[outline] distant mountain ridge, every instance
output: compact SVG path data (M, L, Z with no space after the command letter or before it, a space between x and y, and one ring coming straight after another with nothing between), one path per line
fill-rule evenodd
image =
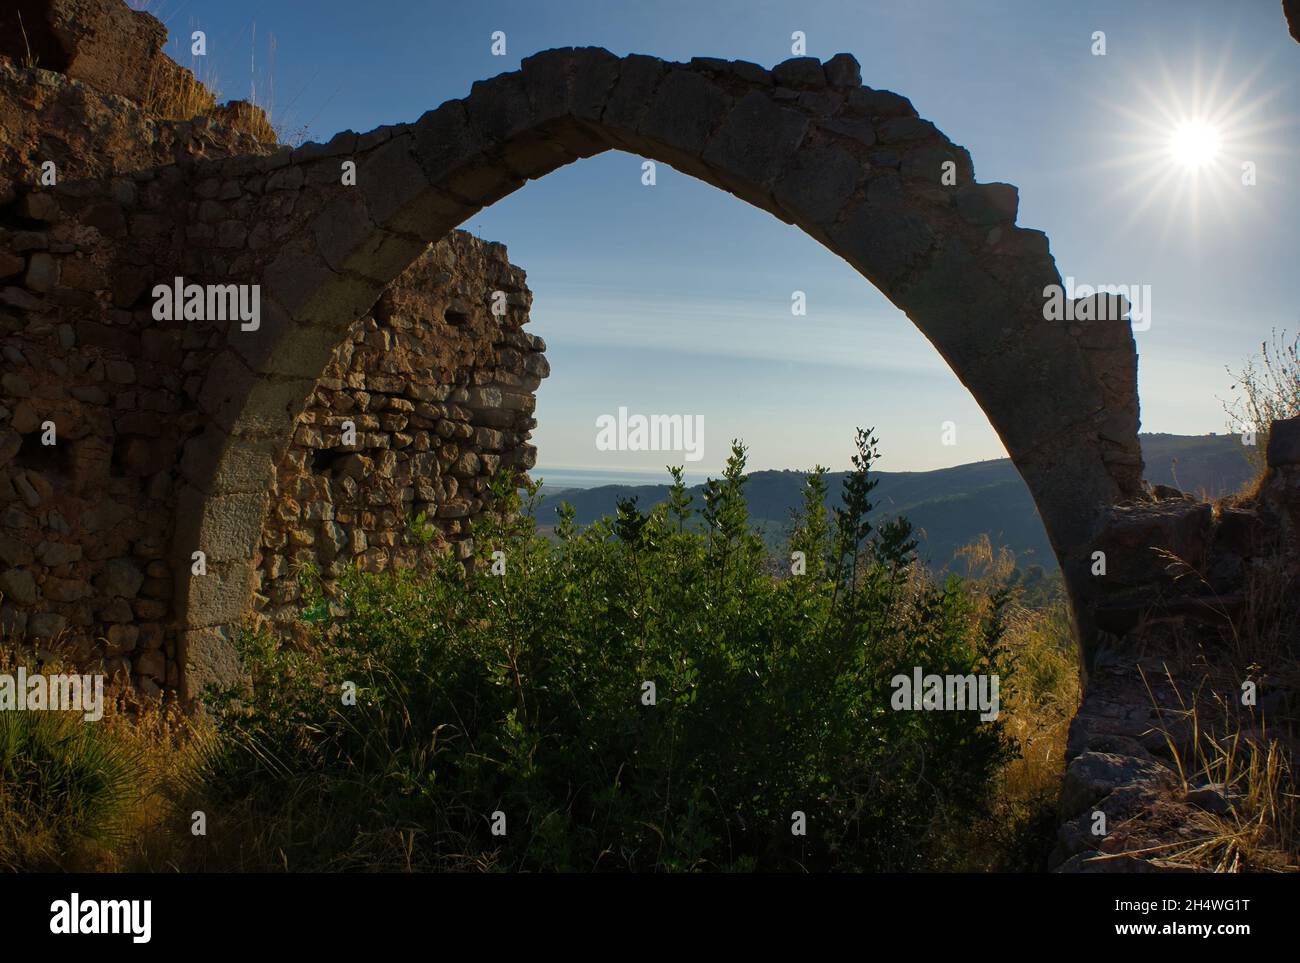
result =
M873 493L875 519L904 514L918 532L918 554L934 567L948 564L958 548L987 533L995 546L1007 545L1026 563L1055 569L1055 561L1029 491L1010 460L1003 458L923 472L876 472L879 483ZM1213 499L1237 490L1254 476L1237 435L1185 436L1150 432L1140 436L1148 480ZM668 484L651 485L606 485L588 489L544 490L536 512L540 526L553 526L560 502L573 504L578 522L586 524L615 511L619 498L636 497L643 511L667 498ZM750 473L746 491L752 519L765 527L769 539L779 540L789 529L790 512L799 504L805 471L769 470ZM827 475L832 504L837 504L845 471ZM697 511L702 505L702 485L690 487Z

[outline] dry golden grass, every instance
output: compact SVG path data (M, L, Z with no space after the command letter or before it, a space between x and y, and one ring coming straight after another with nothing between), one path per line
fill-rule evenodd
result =
M287 131L271 124L271 103L261 104L254 101L234 100L218 105L221 94L221 81L207 56L192 58L190 68L182 67L165 55L159 55L151 61L143 105L150 114L165 120L188 121L201 117L208 118L227 127L246 133L263 143L279 143Z
M215 85L215 77L206 77L207 83L195 76L193 72L176 64L165 57L159 56L152 61L143 105L150 113L167 120L189 120L209 113L216 105L216 97L211 90Z
M1256 472L1253 477L1244 482L1237 491L1213 500L1214 509L1216 514L1224 507L1250 507L1258 502L1263 488L1269 477L1269 470L1265 468Z
M0 768L0 868L70 871L137 871L181 868L179 844L189 828L176 805L175 788L185 784L198 759L206 727L183 712L172 697L155 698L144 695L119 680L106 680L102 719L88 723L78 711L41 713L41 723L53 727L61 739L75 744L93 725L96 744L78 764L102 766L109 804L76 826L46 813L33 813L27 786L6 785ZM13 673L19 665L48 674L88 670L71 668L55 650L37 655L10 641L0 641L0 672Z
M33 55L23 21L21 11L17 11L18 21L24 44L25 54L22 62L22 66L28 68L37 68L39 65L39 58Z
M1081 695L1080 683L1067 614L1063 606L1047 613L1022 610L1013 617L1009 641L1016 663L1019 680L1011 701L1008 728L1022 747L1022 756L1006 768L1005 791L1015 798L1027 798L1058 789L1064 765L1064 752L1070 722L1077 711Z
M1300 335L1288 337L1287 331L1274 329L1270 340L1261 342L1259 354L1247 359L1239 371L1228 370L1237 381L1231 386L1238 396L1223 406L1230 419L1230 431L1239 431L1248 426L1253 427L1256 434L1256 445L1246 452L1248 459L1263 473L1266 468L1266 453L1272 422L1300 415Z
M1179 706L1161 709L1144 672L1142 678L1161 719L1156 731L1164 737L1180 786L1171 803L1181 815L1187 838L1115 854L1162 858L1174 864L1205 871L1297 871L1300 867L1300 818L1294 764L1296 741L1293 721L1281 700L1270 719L1252 705L1242 705L1238 694L1247 679L1280 694L1300 692L1300 666L1295 658L1296 618L1293 562L1281 553L1258 559L1246 569L1240 604L1230 609L1208 595L1207 610L1217 616L1215 628L1174 626L1166 631L1180 678L1200 678L1202 687L1195 693L1181 691L1168 665L1164 672ZM1165 550L1160 553L1168 572L1179 582L1209 594L1211 587L1201 568ZM1207 786L1218 787L1232 803L1224 813L1184 804L1188 792ZM1216 505L1249 506L1255 501L1267 473L1261 473L1251 485Z
M1068 730L1080 700L1079 676L1068 616L1063 605L1047 612L1014 607L1009 619L1007 642L1016 668L1015 683L1003 712L1007 731L1018 743L1021 753L1005 767L999 777L990 817L954 841L964 856L956 868L971 871L1042 871L1057 828L1056 807L1063 775Z
M1212 872L1300 872L1300 803L1293 762L1294 738L1281 724L1272 732L1267 720L1216 697L1214 715L1223 721L1207 725L1202 709L1193 698L1185 703L1179 692L1180 709L1172 713L1162 709L1159 730L1167 744L1179 781L1175 801L1185 800L1191 791L1212 786L1229 801L1225 812L1214 812L1195 806L1188 807L1187 823L1193 839L1159 847L1164 857L1181 865Z
M1019 746L1019 755L1004 767L999 777L989 817L971 826L955 827L941 843L953 852L949 867L963 872L1031 872L1044 870L1057 827L1056 806L1064 771L1064 759L1069 727L1081 697L1079 669L1068 609L1063 599L1046 608L1029 608L1013 598L1004 613L1006 624L1005 640L1014 666L1014 680L1001 708L1006 730ZM1017 561L1007 548L995 549L987 536L982 536L957 552L975 584L983 589L986 600L1011 577Z
M186 857L179 844L190 835L186 814L178 810L177 788L187 784L198 761L206 732L202 721L184 713L174 698L148 698L131 689L118 689L103 722L114 737L130 749L138 760L137 783L137 802L129 812L126 843L110 855L98 869L109 871L154 871L183 869Z

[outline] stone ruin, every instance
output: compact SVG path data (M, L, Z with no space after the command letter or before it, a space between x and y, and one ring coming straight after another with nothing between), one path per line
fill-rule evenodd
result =
M293 438L337 448L336 425L320 409L338 379L326 367L391 285L472 213L558 167L612 148L666 162L794 224L854 265L920 327L983 407L1029 486L1086 624L1090 541L1110 504L1141 493L1134 341L1126 321L1045 322L1043 289L1062 285L1043 233L1015 226L1016 189L974 181L972 160L896 94L864 87L852 57L797 58L773 68L701 57L683 65L596 49L562 49L526 58L521 70L475 84L468 97L433 109L417 121L292 149L250 140L264 124L225 127L210 120L158 125L139 104L115 100L111 108L151 133L150 145L117 162L85 125L60 123L74 106L110 96L62 74L11 67L5 77L35 136L9 158L11 282L2 295L15 320L14 361L2 402L20 418L5 444L31 454L33 424L62 420L61 472L24 466L9 503L13 563L9 621L40 637L56 627L134 653L141 621L149 644L174 645L181 690L192 697L208 679L234 672L232 633L253 609L286 605L288 558L338 548L351 523L317 516L268 546L263 537L277 479ZM479 407L376 391L368 404L399 400L380 422L428 429L433 409L405 411L402 404L450 404L447 416L461 425L438 451L463 473L462 446L483 461L478 428L527 430L531 404L521 399L538 376L522 354L537 344L519 338L497 361L520 365L508 374L460 371ZM178 277L196 285L258 285L261 316L254 330L239 321L158 321L151 312L154 287ZM64 540L104 539L58 575L36 554L51 526L40 479L109 493ZM67 64L157 60L158 31L122 29L112 36L134 47L113 58L84 56L98 34L49 30L68 49ZM458 494L401 484L402 506L425 500L453 531L475 512L473 484L457 482ZM168 599L151 598L143 620L120 591L136 581L129 569L173 585ZM328 462L340 491L369 462L386 471L390 456ZM35 180L40 162L70 151L57 186ZM49 0L50 23L76 19L84 4ZM360 553L373 560L399 547L376 530ZM526 301L517 289L500 326L522 326ZM517 418L482 414L496 397L516 406ZM68 129L81 144L53 143L39 131ZM510 463L521 439L510 433L499 455ZM483 288L467 303L482 311L491 293ZM193 553L203 552L207 570L192 574ZM390 527L401 511L369 513ZM293 499L314 514L322 498ZM475 390L495 378L501 393ZM228 115L249 121L247 106Z
M259 109L237 103L182 122L155 113L150 84L192 85L193 79L160 52L166 33L155 19L115 3L49 3L43 20L26 4L25 31L59 70L23 67L11 48L0 65L0 331L0 631L39 645L57 640L78 663L99 663L148 693L170 688L192 698L177 600L193 563L178 538L177 513L196 515L212 480L190 442L209 420L200 401L207 372L225 331L208 322L156 322L148 293L154 284L195 270L189 243L208 243L216 250L268 250L284 242L268 227L241 221L220 186L188 186L175 175L202 159L269 157L276 145ZM425 565L447 550L469 556L468 531L490 476L502 466L532 467L533 392L548 373L543 340L524 331L531 299L523 271L509 262L504 247L456 230L423 250L356 319L338 332L286 435L270 446L248 543L253 572L239 600L244 616L292 633L301 565L312 565L329 581L353 563L369 571ZM53 161L60 190L33 190L45 161ZM411 540L409 522L423 513L434 537ZM341 445L344 422L355 427L355 445ZM216 569L225 549L205 543ZM489 297L498 291L503 311L493 314ZM41 444L52 425L54 445Z
M1044 288L1062 283L1043 233L1016 226L1016 188L975 182L972 160L897 94L865 87L852 57L797 58L773 67L701 57L683 64L574 48L543 52L411 122L294 148L279 146L259 109L236 102L181 121L167 115L165 89L203 100L190 75L162 55L162 24L113 0L23 0L0 18L0 341L0 626L38 645L58 640L150 692L172 688L188 699L237 671L232 634L251 619L294 631L300 567L311 564L329 580L353 563L371 571L427 565L442 552L472 553L466 539L490 476L501 466L532 467L533 392L548 373L542 340L524 331L532 296L502 247L455 230L475 212L558 167L612 148L667 163L795 225L850 263L920 327L983 408L1031 490L1067 581L1089 688L1071 733L1058 864L1077 869L1101 854L1080 823L1098 807L1130 812L1171 777L1151 728L1152 696L1135 688L1141 658L1160 654L1151 630L1228 611L1261 559L1294 550L1299 459L1279 448L1260 504L1227 511L1144 486L1138 441L1137 352L1127 320L1045 321ZM177 278L196 285L257 285L260 318L158 319L153 289ZM1173 579L1162 547L1207 573L1199 582ZM407 538L408 519L422 512L438 530L428 545ZM8 21L22 10L27 40L20 50ZM1091 574L1096 550L1114 560L1105 579ZM49 161L58 181L41 181Z

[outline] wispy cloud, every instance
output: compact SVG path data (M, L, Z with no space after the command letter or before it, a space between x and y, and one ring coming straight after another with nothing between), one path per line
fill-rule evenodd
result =
M632 292L585 288L581 290L548 290L545 307L535 307L531 330L544 336L552 348L603 347L679 352L693 355L773 361L918 375L948 374L946 364L901 312L855 314L838 307L811 309L807 316L792 316L789 304L770 299L663 292Z

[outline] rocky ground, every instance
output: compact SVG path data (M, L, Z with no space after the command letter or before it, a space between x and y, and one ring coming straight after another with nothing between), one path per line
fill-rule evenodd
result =
M1300 419L1274 423L1268 451L1268 470L1255 492L1211 505L1161 487L1150 501L1117 506L1100 542L1109 564L1106 597L1097 611L1097 622L1106 630L1089 673L1085 697L1070 730L1061 806L1062 825L1051 863L1060 871L1295 870L1294 797L1288 801L1284 759L1294 757L1300 671L1297 656L1296 588L1300 571L1297 535L1300 518Z

